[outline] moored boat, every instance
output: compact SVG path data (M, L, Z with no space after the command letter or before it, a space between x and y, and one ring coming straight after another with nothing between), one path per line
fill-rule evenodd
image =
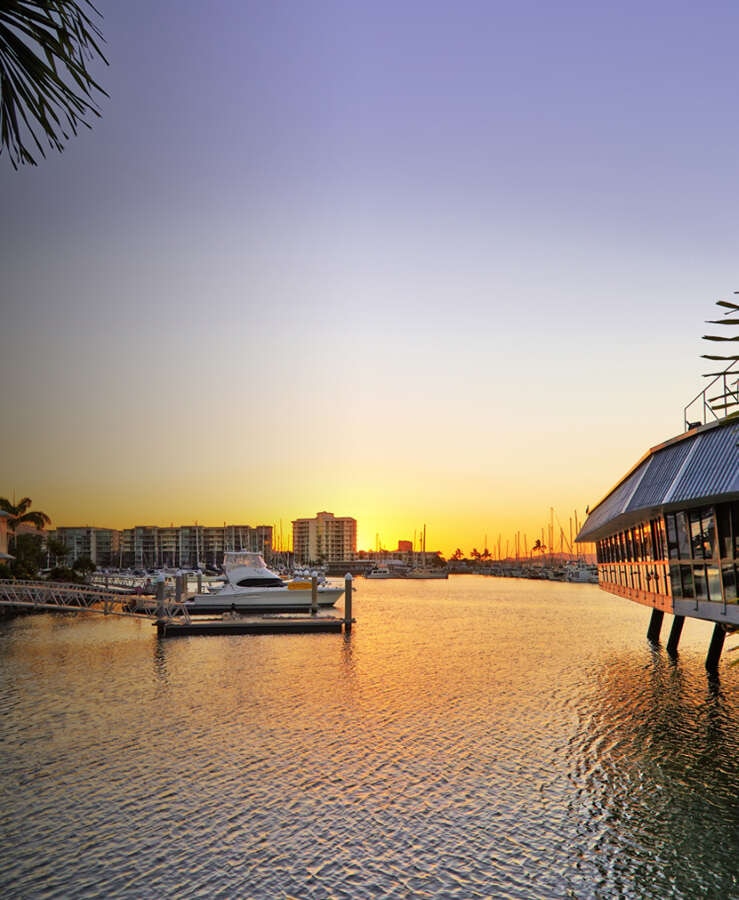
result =
M197 594L188 598L184 605L190 614L216 614L230 611L243 612L297 612L310 610L312 603L312 583L306 580L285 581L268 568L263 558L259 553L248 551L227 551L224 555L223 569L225 580L221 587L211 592ZM324 583L317 586L317 605L322 608L333 607L344 592L343 588Z
M365 572L365 578L370 579L387 579L399 577L391 571L388 566L376 565Z
M420 567L409 570L406 577L410 579L448 579L448 571L446 568L436 567Z
M569 582L598 584L597 565L587 563L579 559L578 561L566 563L564 567L565 576L565 580Z

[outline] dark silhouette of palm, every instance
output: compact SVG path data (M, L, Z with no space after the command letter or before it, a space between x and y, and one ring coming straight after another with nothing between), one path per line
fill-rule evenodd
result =
M14 169L23 164L36 165L35 151L44 157L46 146L61 152L70 134L76 134L80 125L90 127L85 118L90 115L100 116L93 99L95 92L108 96L87 70L88 63L96 58L108 63L100 49L102 35L85 9L96 15L100 15L89 0L4 0L0 5L0 153L6 150Z
M23 497L17 504L11 503L7 498L0 498L0 510L9 514L8 523L9 530L14 533L19 525L24 524L31 524L37 529L41 530L51 523L51 519L46 513L36 510L29 510L33 500L27 497Z

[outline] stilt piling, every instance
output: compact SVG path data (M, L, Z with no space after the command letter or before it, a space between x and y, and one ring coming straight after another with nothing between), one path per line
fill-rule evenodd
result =
M679 642L684 623L685 617L680 615L675 615L672 625L666 649L668 654L672 656L676 656Z
M660 609L654 608L652 611L649 627L647 633L647 638L651 643L655 644L659 643L660 632L664 616L664 612Z
M718 670L718 665L725 639L726 633L726 629L722 623L716 623L713 632L705 665L707 671L714 673Z

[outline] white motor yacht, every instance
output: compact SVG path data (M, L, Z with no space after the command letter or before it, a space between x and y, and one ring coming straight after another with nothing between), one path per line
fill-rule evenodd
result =
M365 572L364 577L368 579L388 579L396 577L387 566L376 565Z
M248 551L227 551L224 555L223 569L225 578L223 586L211 592L193 595L184 603L189 613L258 612L297 612L310 610L312 602L312 583L303 579L292 581L285 581L268 568L263 558L259 553ZM317 605L322 608L333 607L345 589L327 584L319 584L317 588Z

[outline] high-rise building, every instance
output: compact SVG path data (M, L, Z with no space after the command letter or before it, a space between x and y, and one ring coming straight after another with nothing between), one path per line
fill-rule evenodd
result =
M356 553L357 520L350 517L336 517L333 513L324 511L318 513L314 519L305 518L297 519L292 522L293 536L293 549L295 560L303 564L337 562L352 559Z

